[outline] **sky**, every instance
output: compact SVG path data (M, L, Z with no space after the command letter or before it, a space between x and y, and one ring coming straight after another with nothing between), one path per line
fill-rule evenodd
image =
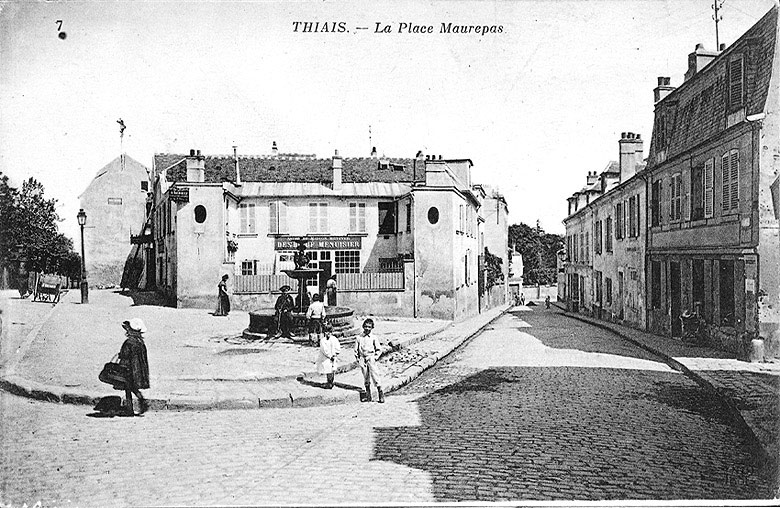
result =
M31 176L43 183L47 197L57 198L61 232L78 240L78 198L100 169L123 152L150 168L154 153L199 150L206 155L231 154L235 144L240 155L268 155L274 140L281 151L347 157L369 156L372 146L388 157L412 157L418 152L473 160L472 181L497 189L507 199L510 223L540 224L546 232L563 233L568 196L583 187L588 171L602 171L610 160L617 160L620 132L641 133L648 152L653 120L653 92L658 76L670 76L672 86L681 85L689 54L699 42L709 49L716 49L712 0L500 1L222 2L30 1L0 2L0 170L17 184ZM773 7L775 0L722 0L719 42L729 45ZM495 27L492 33L441 33L441 25ZM343 28L343 32L303 31L303 21ZM432 27L432 33L410 33L410 26ZM120 146L119 117L127 126Z

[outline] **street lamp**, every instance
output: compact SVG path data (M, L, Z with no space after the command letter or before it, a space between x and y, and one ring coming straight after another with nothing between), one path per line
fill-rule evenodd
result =
M87 216L84 210L81 208L77 215L78 224L80 225L81 233L81 281L80 285L81 293L81 304L88 304L88 291L87 274L85 264L84 234L84 227L86 223Z

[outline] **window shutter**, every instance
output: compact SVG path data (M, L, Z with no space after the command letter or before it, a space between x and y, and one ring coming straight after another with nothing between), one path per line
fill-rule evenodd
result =
M704 173L704 212L705 218L711 218L714 213L714 159L710 159L705 162Z
M358 232L365 232L366 230L365 203L358 203Z
M349 228L350 232L357 232L357 203L349 203Z
M269 233L279 233L278 226L277 202L269 202Z
M309 232L317 232L318 220L318 207L317 203L309 203Z
M721 164L722 168L722 211L729 211L731 201L730 192L730 183L729 154L727 153L722 156Z
M730 175L731 185L731 203L730 207L733 209L738 209L739 203L739 154L738 150L733 150L731 153L730 169L731 169Z
M743 106L743 58L740 57L733 60L729 63L729 102L730 108L737 108Z
M682 199L682 219L686 221L690 221L691 212L690 199L690 182L691 174L689 170L686 170L680 175L681 185L685 190ZM688 184L685 180L684 176L687 176Z
M641 236L641 220L640 222L641 216L640 197L639 193L636 197L636 235L637 237Z
M287 202L278 202L278 233L285 233L288 231L287 220Z
M319 228L318 232L328 232L328 210L327 203L319 203Z

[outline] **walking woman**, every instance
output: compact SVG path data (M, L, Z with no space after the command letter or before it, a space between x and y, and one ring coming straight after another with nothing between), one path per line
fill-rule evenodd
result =
M216 312L213 314L216 316L228 316L230 309L230 302L229 295L227 291L227 281L229 277L227 274L224 274L218 286L218 302Z
M148 408L148 403L139 389L146 389L150 388L149 379L149 371L146 346L143 340L143 335L147 330L141 318L134 318L122 323L126 333L126 339L122 345L119 355L119 363L126 366L128 372L125 387L126 402L124 416L134 416L132 395L135 394L139 402L139 414L143 414Z

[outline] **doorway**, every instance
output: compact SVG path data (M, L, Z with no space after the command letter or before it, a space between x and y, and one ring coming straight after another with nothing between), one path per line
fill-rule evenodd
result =
M319 268L322 270L319 275L319 293L325 302L325 296L326 284L328 280L332 274L332 261L328 260L323 260L319 262Z
M669 262L670 272L670 280L669 285L671 312L671 331L673 337L682 337L682 328L680 320L681 310L681 277L680 262Z

